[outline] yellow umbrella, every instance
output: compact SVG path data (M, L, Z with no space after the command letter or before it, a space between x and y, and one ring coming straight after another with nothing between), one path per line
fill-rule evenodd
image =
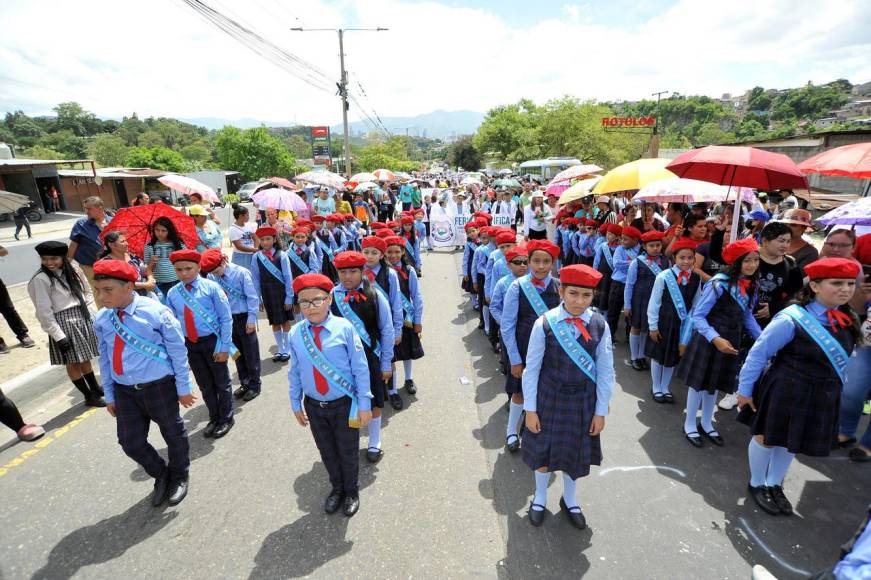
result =
M676 175L664 167L672 161L670 159L654 158L636 160L617 167L608 172L592 191L596 194L605 194L623 191L634 191L642 188L649 183L664 179L674 179Z
M592 194L593 187L603 179L600 175L594 177L582 180L576 183L564 191L561 195L558 201L558 205L564 205L573 201L581 199Z

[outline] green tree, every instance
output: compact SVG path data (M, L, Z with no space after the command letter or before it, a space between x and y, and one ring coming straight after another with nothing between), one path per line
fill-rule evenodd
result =
M14 142L22 147L33 147L46 135L41 126L33 119L19 111L14 114L7 113L6 118L6 124L10 129L15 138Z
M301 159L310 158L312 153L312 148L309 142L303 135L295 134L283 139L285 145L293 157L297 159Z
M135 112L129 117L124 117L117 129L116 132L125 142L129 146L135 146L139 144L139 137L141 133L145 131L144 123L140 120Z
M56 150L60 152L64 159L84 159L87 155L87 139L77 135L70 129L64 129L46 135L40 140L39 144Z
M87 153L89 157L93 159L100 165L106 167L123 165L128 155L129 149L122 138L116 135L108 133L104 133L92 137L87 147Z
M495 107L488 112L474 137L474 145L484 155L494 155L499 159L515 161L525 157L530 158L538 155L537 148L534 113L538 109L531 100L523 99L514 104Z
M476 171L481 167L481 157L480 152L475 148L472 136L464 136L454 142L449 149L447 159L449 165L453 167L462 167L467 170Z
M770 94L768 94L764 88L756 85L750 92L747 107L749 111L767 111L771 104L772 99Z
M63 159L64 157L60 152L42 145L36 145L21 152L21 156L26 158L39 159Z
M85 136L94 134L102 130L102 122L93 114L85 110L77 102L65 102L59 104L53 109L57 115L56 124L57 131L65 130L69 130L77 136Z
M286 176L291 174L295 165L294 159L279 139L270 135L265 127L253 128L242 131L234 127L224 127L215 134L215 152L219 165L222 169L239 171L245 179L250 180L272 176Z
M156 169L174 172L184 172L187 168L184 158L178 153L164 147L153 147L149 148L139 147L130 148L124 164L129 167L148 168Z
M212 154L208 146L204 143L192 143L181 148L180 153L188 162L196 162L204 164L210 161Z

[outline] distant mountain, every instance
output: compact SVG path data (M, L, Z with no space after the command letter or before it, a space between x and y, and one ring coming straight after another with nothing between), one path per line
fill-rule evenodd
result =
M291 127L297 124L292 121L264 121L251 118L233 119L235 120L228 119L209 117L203 118L182 118L178 120L212 130L222 129L225 126L232 126L243 129L258 127L262 125L269 127Z

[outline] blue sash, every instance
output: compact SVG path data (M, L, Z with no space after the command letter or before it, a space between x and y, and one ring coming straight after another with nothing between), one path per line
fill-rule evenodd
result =
M613 259L613 255L609 246L605 243L602 247L602 254L611 270L613 271L614 267Z
M535 311L537 316L541 316L548 311L548 308L541 296L531 282L531 274L528 274L518 279L519 285L527 299Z
M404 313L404 323L407 327L413 325L414 312L414 308L412 303L409 298L405 296L406 295L400 291L399 293L400 297L402 306Z
M360 424L357 415L357 401L354 391L354 382L346 377L327 360L321 350L316 347L310 325L306 324L300 330L301 337L308 360L327 380L331 386L343 394L351 398L351 407L347 424L352 428L359 428Z
M738 304L743 312L749 307L750 297L742 295L738 286L736 285L732 286L728 286L728 276L722 273L718 273L712 278L710 282L721 286L724 290L728 289L729 293Z
M414 250L414 248L410 241L406 238L404 238L404 243L406 252L408 253L410 257L416 261L416 254Z
M257 253L256 255L259 263L263 265L266 270L276 279L283 284L285 283L283 275L280 269L269 259L265 255L261 253Z
M362 320L352 308L349 303L344 301L347 292L334 289L335 302L343 318L347 319L352 324L366 346L370 348L380 360L381 354L381 350L380 345L377 340L373 341L365 327L365 325Z
M636 259L641 262L648 267L648 268L655 276L662 272L662 269L657 261L649 262L646 258L646 256L638 256Z
M794 303L781 312L793 319L809 335L825 354L830 363L838 375L842 383L846 383L846 368L850 356L832 334L826 330L820 322L804 308Z
M558 309L546 312L545 317L550 325L557 340L565 352L569 357L587 376L595 385L596 381L596 365L592 356L580 344L577 339L573 338L573 333L570 329L571 323L557 320Z
M113 327L115 332L122 340L126 345L141 354L168 366L171 368L171 364L168 353L165 347L152 342L138 335L122 322L118 316L117 311L113 311L111 315Z
M206 326L210 329L217 339L215 352L217 353L221 347L220 323L211 316L193 296L187 289L184 283L180 283L175 286L186 306L200 319L204 322ZM230 343L229 348L229 354L234 360L239 357L240 353L234 344Z
M332 249L323 242L315 233L314 237L318 245L324 253L325 252L329 257L331 261L333 258L333 253Z
M298 268L305 274L309 273L310 269L308 265L304 263L300 257L296 252L295 249L291 248L286 253Z
M679 337L679 344L688 344L692 334L693 326L692 319L689 315L688 309L683 296L680 291L677 276L670 268L665 275L664 280L673 304L681 322Z
M224 291L230 298L238 300L245 300L246 296L241 292L231 287L222 277L216 276L210 274L209 278L217 283Z

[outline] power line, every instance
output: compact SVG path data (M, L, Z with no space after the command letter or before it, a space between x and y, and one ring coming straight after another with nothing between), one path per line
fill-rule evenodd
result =
M358 75L354 73L358 86L362 95L366 100L370 107L372 112L377 120L380 126L389 136L393 136L385 125L375 109L374 105L363 87L360 80Z

